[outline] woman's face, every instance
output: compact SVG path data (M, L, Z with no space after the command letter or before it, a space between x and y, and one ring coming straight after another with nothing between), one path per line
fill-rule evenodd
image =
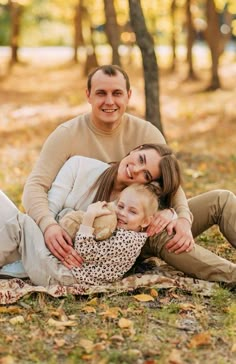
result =
M160 163L161 157L158 152L154 149L136 149L138 150L131 151L129 155L123 158L120 163L118 170L117 179L117 185L123 186L127 186L131 184L136 183L146 184L150 182L159 178L161 174L160 169Z

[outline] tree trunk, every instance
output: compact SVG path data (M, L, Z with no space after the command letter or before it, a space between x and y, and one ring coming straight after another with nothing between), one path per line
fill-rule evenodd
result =
M187 79L191 79L193 80L197 79L193 67L193 60L192 51L195 35L192 18L191 7L191 0L187 0L186 5L186 11L187 31L187 60L188 66L189 66Z
M81 0L78 0L78 2L75 7L74 20L74 54L73 59L75 63L78 63L78 59L77 50L79 45L84 45L84 42L82 30L82 11L83 7L82 2Z
M13 64L17 62L18 62L18 51L19 45L20 25L20 20L22 12L22 6L19 4L15 2L10 0L9 3L10 10L11 24L11 35L10 39L11 55L10 63Z
M120 65L120 57L118 52L118 48L120 43L120 30L118 24L117 24L115 7L114 6L114 2L110 0L104 0L104 11L105 9L106 22L105 29L109 44L111 45L112 49L112 64Z
M215 90L221 87L220 82L218 71L219 59L220 55L223 51L222 46L222 42L220 30L219 17L215 7L214 0L207 0L206 7L207 24L207 28L205 33L206 37L210 50L212 62L211 73L211 82L208 88L210 90Z
M130 16L131 24L134 31L136 35L136 41L141 51L144 74L145 86L146 112L146 119L154 125L163 133L160 115L159 92L158 66L154 47L154 43L152 38L147 29L143 13L140 2L140 0L129 0Z

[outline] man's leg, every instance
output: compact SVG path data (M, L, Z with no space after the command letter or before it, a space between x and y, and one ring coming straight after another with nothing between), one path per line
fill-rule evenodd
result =
M169 253L165 247L170 238L165 230L164 232L148 239L142 250L139 260L143 260L149 257L156 256L162 259L168 264L192 277L205 280L211 281L232 283L236 283L236 265L229 261L220 257L206 249L196 244L191 252L186 252L179 254Z
M214 225L218 225L221 232L226 239L236 248L236 196L232 192L225 190L213 190L192 198L188 200L189 206L194 218L192 228L193 236L196 237L209 228Z

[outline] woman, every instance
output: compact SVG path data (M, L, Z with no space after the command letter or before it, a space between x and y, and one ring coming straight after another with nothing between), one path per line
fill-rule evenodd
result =
M70 158L64 165L58 174L49 193L49 204L51 216L59 218L64 213L70 210L86 210L90 203L100 200L110 201L118 197L119 193L127 186L136 183L146 184L152 181L158 181L162 189L161 201L169 206L173 201L180 183L180 172L178 163L170 148L165 145L147 144L139 147L132 151L118 163L111 165L93 159L77 156ZM47 268L43 266L43 257L50 254L44 243L44 239L41 231L33 220L28 216L21 213L8 199L2 192L0 196L0 229L1 233L0 246L0 266L13 262L21 258L25 268L31 279L39 284L48 285L52 278L66 284L71 284L75 281L70 271L72 267L74 250L71 246L72 261L63 264L58 261ZM41 265L37 264L37 260L40 256ZM171 212L169 221L173 218Z

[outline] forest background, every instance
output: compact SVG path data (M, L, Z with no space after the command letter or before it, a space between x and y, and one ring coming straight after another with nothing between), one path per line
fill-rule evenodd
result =
M181 163L184 179L184 188L188 197L215 188L226 188L236 192L236 108L236 2L220 0L151 0L147 1L129 0L110 0L62 1L33 0L8 1L0 0L0 99L1 107L0 130L0 187L22 209L21 196L24 183L36 160L45 139L57 125L82 112L90 110L85 97L86 77L90 69L97 65L112 63L121 64L130 76L133 94L128 111L146 118L163 131L168 142L177 154ZM178 289L166 290L156 288L143 288L138 301L134 292L129 294L80 298L54 299L42 294L26 296L14 306L0 307L1 334L0 341L0 364L23 363L150 363L212 363L217 364L236 363L236 306L235 293L220 287L209 297L194 294L190 295ZM218 229L213 228L197 239L198 243L235 262L236 254L221 236Z

